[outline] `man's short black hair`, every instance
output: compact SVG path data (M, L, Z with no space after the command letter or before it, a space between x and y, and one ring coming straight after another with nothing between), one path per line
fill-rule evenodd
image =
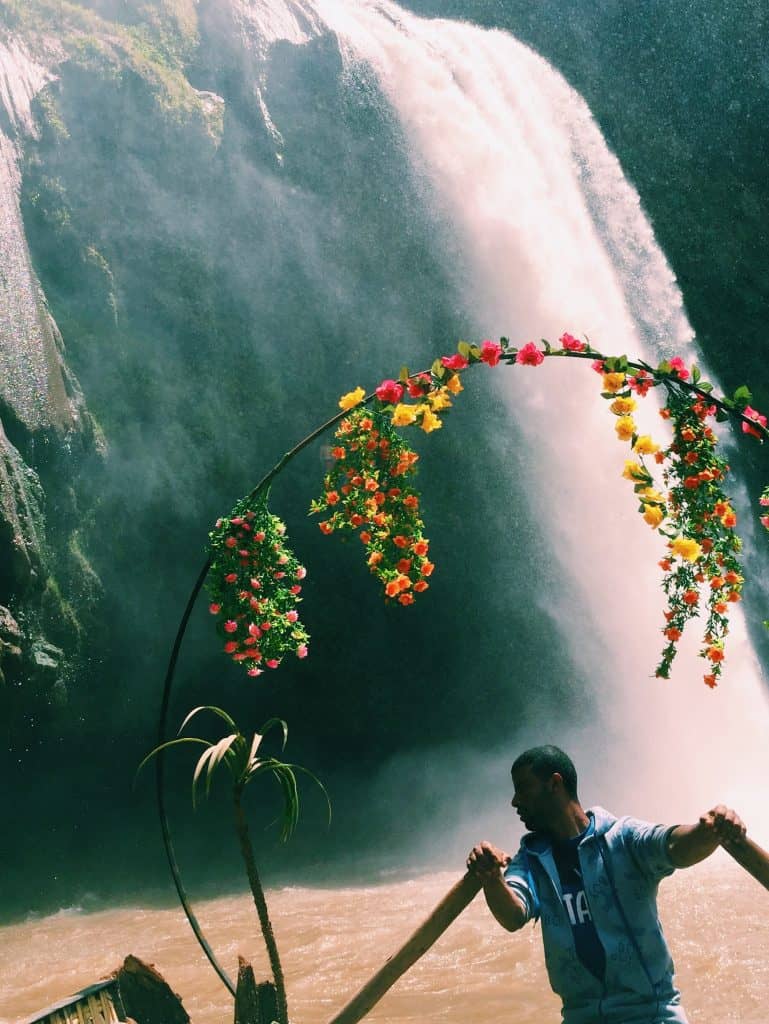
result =
M577 799L577 773L573 762L565 752L556 746L552 745L543 745L526 750L516 759L512 766L511 773L521 768L528 767L543 781L550 778L553 773L559 773L563 780L566 791L570 798Z

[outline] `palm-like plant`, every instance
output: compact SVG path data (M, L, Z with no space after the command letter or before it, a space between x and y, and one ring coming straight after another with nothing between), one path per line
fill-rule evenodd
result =
M200 786L208 797L216 769L224 765L230 773L235 815L235 824L248 879L274 979L280 1024L288 1024L287 1001L284 976L242 804L244 788L259 775L271 774L279 784L283 799L281 841L285 842L291 837L299 819L300 800L296 774L307 774L321 789L327 802L330 821L330 803L326 789L316 776L303 767L261 753L262 743L268 732L279 727L282 732L281 753L285 748L287 737L287 724L279 718L269 719L250 740L239 730L234 720L223 709L205 704L194 709L186 716L179 730L180 734L192 718L202 711L209 711L222 718L231 731L216 743L197 737L180 735L155 747L140 764L139 770L152 758L164 749L186 743L200 744L206 748L197 762L192 781L192 802L195 807Z

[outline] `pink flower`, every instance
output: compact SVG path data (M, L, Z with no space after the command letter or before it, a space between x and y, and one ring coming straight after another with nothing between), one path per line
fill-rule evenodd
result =
M759 504L762 506L769 506L769 496L762 496L759 500Z
M242 549L238 551L238 553L241 559L248 559L250 556L250 552L246 549Z
M574 338L570 333L564 333L559 340L559 342L562 348L568 351L582 352L587 348L586 343Z
M237 650L238 646L237 642L232 641L228 641L224 646L224 652L228 654L232 654Z
M243 661L248 658L248 654L245 652L237 652L232 655L234 661Z
M769 530L769 515L765 516L761 516L759 520L764 527Z
M290 593L294 595L298 595L301 591L302 587L298 585L293 585L293 586L288 589L290 589Z
M254 533L254 538L257 542L261 542L265 540L265 533L262 531L258 531Z
M591 368L599 374L603 375L604 371L604 362L601 360L596 360L591 364Z
M237 631L237 622L231 619L226 621L223 626L224 631L231 634Z
M308 648L306 644L298 645L296 652L298 658L303 658L307 657L308 653Z
M261 628L261 629L265 631L270 629L271 628L271 624L269 621L265 621L260 624Z
M288 555L282 553L278 560L278 564L285 565L288 561Z
M230 520L233 525L239 525L237 526L243 525L244 520L240 517L234 517Z
M228 536L225 540L225 544L228 548L232 548L236 547L237 543L236 538L232 536Z
M415 398L422 397L426 392L430 390L431 384L430 374L422 373L412 380L407 381L407 387L410 397Z
M250 623L248 627L248 631L250 635L255 638L259 638L262 634L260 628L254 623Z
M263 670L256 667L251 668L247 670L247 675L254 677L258 676L263 673Z
M686 368L681 357L676 356L670 359L669 363L671 367L676 373L681 380L686 380L689 376L689 372Z
M250 586L254 589L261 589L261 583L259 579L254 577L250 579Z
M209 606L209 610L210 614L216 615L220 612L221 608L221 604L215 603L211 603Z
M275 579L281 579L285 577L286 573L282 571L277 571L273 573L273 575Z
M460 370L465 368L469 365L468 360L459 353L455 353L454 355L441 357L440 363L445 367L454 370Z
M491 367L496 366L499 362L502 351L501 345L485 339L482 343L480 357L481 361L486 363Z
M273 669L277 668L281 662L277 659L271 658L273 659L268 659L265 663L268 668Z
M390 379L386 379L377 387L375 393L377 397L382 403L397 404L400 400L403 394L403 386L397 381Z
M523 365L538 366L544 361L544 355L542 351L538 349L534 342L529 342L518 351L516 357L516 363Z
M296 610L291 610L286 613L286 618L288 622L295 623L298 619L298 614Z
M301 566L297 570L295 575L297 579L303 579L307 576L307 571L305 567Z
M224 578L225 582L229 584L233 583L237 581L237 573L228 573Z
M767 417L761 414L750 406L746 406L743 412L744 416L766 429L767 425ZM742 431L760 439L764 437L763 433L743 421L742 426Z

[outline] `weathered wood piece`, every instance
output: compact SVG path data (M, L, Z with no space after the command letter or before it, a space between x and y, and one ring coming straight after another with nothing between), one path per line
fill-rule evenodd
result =
M256 984L252 966L243 958L239 956L239 966L235 1004L234 1024L271 1024L279 1020L276 989L274 983L267 981Z
M731 843L724 847L731 856L762 885L769 891L769 853L751 839L745 836L745 838Z
M120 1020L131 1017L141 1024L189 1024L190 1019L183 1007L179 996L174 993L154 966L146 964L130 954L115 974L115 979L123 1013Z
M18 1024L83 1024L117 1024L123 1017L115 979L111 978L86 988L46 1008L27 1018Z
M469 904L481 889L481 882L476 876L468 872L449 892L430 915L406 942L332 1020L329 1024L357 1024L373 1007L401 976L426 952L455 919Z

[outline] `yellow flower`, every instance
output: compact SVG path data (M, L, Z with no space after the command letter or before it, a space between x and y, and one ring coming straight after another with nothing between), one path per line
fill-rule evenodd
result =
M626 377L625 373L621 372L603 374L603 390L614 394L622 390L625 385Z
M637 403L632 397L618 397L610 404L610 411L619 417L631 413L636 409Z
M625 460L624 469L622 476L626 479L637 482L641 482L647 479L648 475L638 462L631 460Z
M433 431L442 427L442 422L439 417L436 417L428 405L421 405L419 408L423 411L421 424L420 425L423 430L428 433Z
M699 558L702 552L700 544L691 538L677 537L672 541L671 546L672 553L688 561L694 562Z
M659 506L655 505L644 504L643 518L652 528L656 528L664 518L664 512Z
M665 503L665 497L657 490L650 486L640 492L639 496L646 501L657 502L663 504Z
M454 394L458 394L464 389L458 374L453 374L446 382L446 388Z
M365 396L365 392L363 388L359 386L352 391L347 393L341 397L338 404L340 409L344 410L348 410L359 404Z
M393 426L404 426L412 424L416 421L418 412L418 407L406 404L400 403L394 407L392 419Z
M660 446L654 443L649 435L641 435L636 441L632 449L642 455L649 454L654 454L660 450Z
M628 416L623 416L616 421L615 428L618 438L623 441L630 441L635 431L635 424L633 418Z
M445 387L434 392L430 393L427 397L433 411L440 411L443 409L451 407L452 403L447 393Z

